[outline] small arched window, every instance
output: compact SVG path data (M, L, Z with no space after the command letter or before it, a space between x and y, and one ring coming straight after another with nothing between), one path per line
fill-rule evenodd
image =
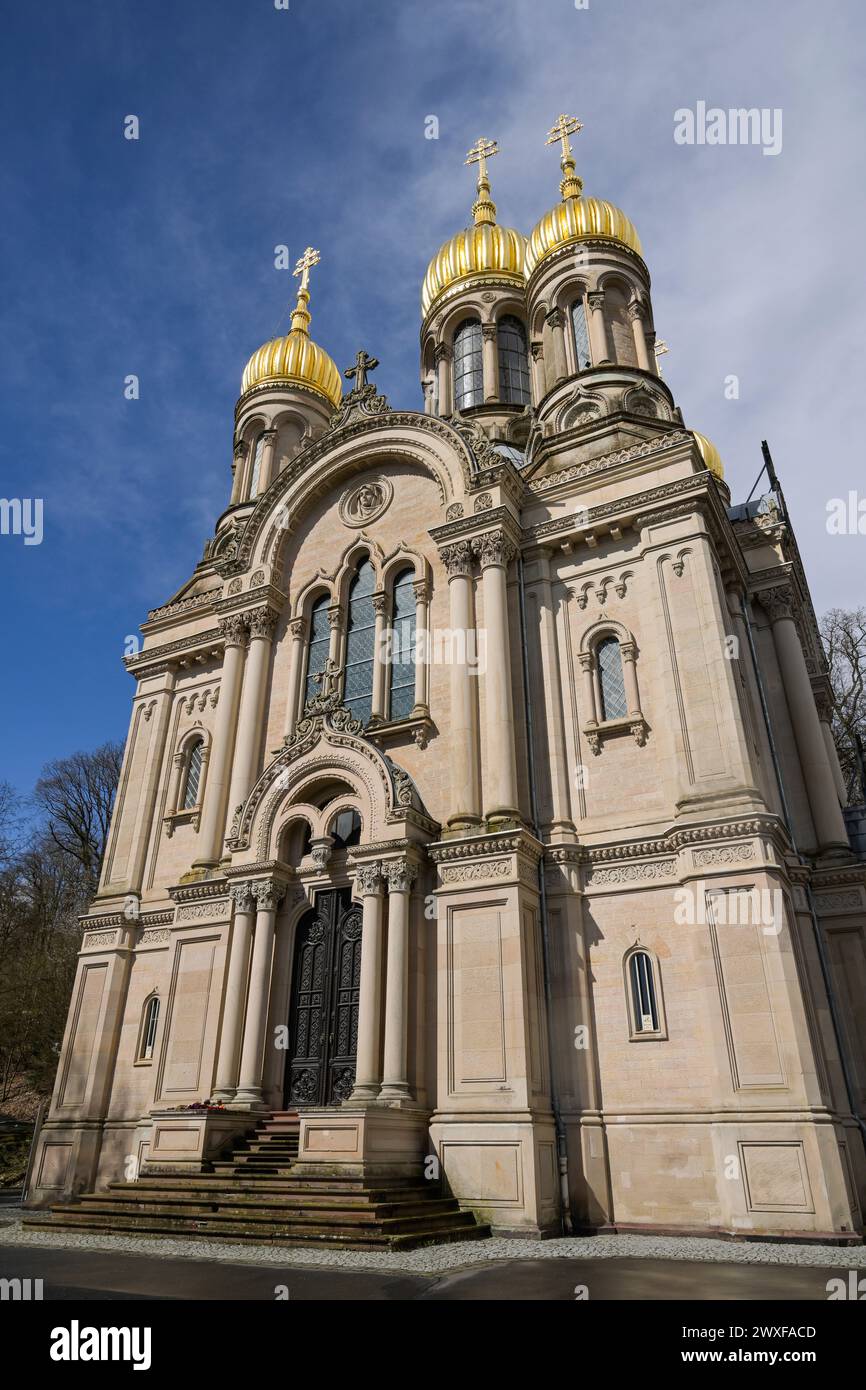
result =
M454 391L456 407L460 410L483 404L483 355L481 322L475 319L467 319L460 324L455 332L453 353Z
M329 832L333 838L333 848L339 850L359 845L362 825L361 818L357 810L349 807L340 811L334 818L330 825Z
M526 337L523 325L516 317L509 315L499 319L497 335L499 374L499 394L501 402L525 405L530 403L530 384Z
M307 663L307 672L305 688L305 702L314 699L320 692L320 683L314 678L323 672L328 660L330 645L330 634L328 618L329 597L324 594L314 605L311 611Z
M258 491L264 444L264 433L260 433L255 442L251 477L250 494L250 499L254 499L258 495Z
M624 681L622 658L619 642L614 636L607 636L598 642L596 649L596 657L601 707L600 718L606 721L627 717L628 709Z
M414 589L415 576L413 570L405 570L398 575L394 583L391 646L389 717L393 720L408 718L414 706L415 690L415 657L416 603Z
M151 1061L153 1057L160 1009L160 1001L158 996L153 995L146 1002L143 1015L140 1038L138 1061Z
M571 314L577 367L578 371L585 370L591 366L591 355L585 306L582 299L578 299L572 306Z
M350 589L349 597L346 651L344 705L365 725L369 722L372 710L375 632L375 614L372 597L375 586L375 572L369 559L360 563Z
M199 794L203 764L204 744L203 739L198 738L188 747L187 754L185 782L182 809L187 810L195 808L199 803Z
M658 970L654 956L645 948L635 947L626 958L627 987L630 1030L633 1039L648 1036L665 1037L665 1027Z

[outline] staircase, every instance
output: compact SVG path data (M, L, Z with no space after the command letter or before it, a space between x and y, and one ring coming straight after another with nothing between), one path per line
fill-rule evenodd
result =
M456 1200L442 1194L439 1184L411 1178L292 1177L292 1167L298 1153L299 1120L296 1112L276 1112L226 1158L213 1161L206 1173L144 1176L133 1182L112 1182L106 1191L83 1195L77 1200L53 1205L48 1212L28 1215L24 1224L31 1228L126 1235L181 1236L318 1248L402 1250L424 1245L484 1238L490 1227L476 1223L473 1213L461 1211Z

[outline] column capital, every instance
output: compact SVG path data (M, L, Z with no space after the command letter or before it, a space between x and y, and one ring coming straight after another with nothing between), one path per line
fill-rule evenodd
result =
M236 463L238 463L244 460L248 451L248 444L242 439L238 439L233 446L233 457Z
M383 873L387 881L388 888L390 893L409 893L418 873L418 865L409 858L403 858L396 860L385 862L382 866Z
M219 630L224 642L225 648L236 647L244 647L247 641L248 631L246 615L237 613L219 619Z
M251 883L247 881L232 884L228 891L236 912L252 912L254 908L254 897Z
M434 346L433 357L434 363L438 366L441 361L450 361L452 358L452 351L449 345L440 341Z
M387 594L383 591L374 593L371 597L372 606L375 615L386 615L387 611Z
M484 323L481 325L482 331L482 339L489 341L496 342L498 331L498 325L495 323Z
M413 582L413 592L416 602L423 603L429 602L430 598L430 584L428 579L424 578Z
M503 530L498 529L474 538L471 543L472 552L478 559L482 570L494 566L505 568L517 554L517 549L512 541Z
M262 911L275 911L286 894L286 885L283 881L275 879L266 879L264 880L254 881L249 885L250 891L256 902L257 910Z
M277 428L270 428L263 431L261 437L265 446L266 445L272 443L276 440L278 432Z
M563 328L565 325L565 316L562 310L557 307L553 307L545 316L546 323L552 328Z
M636 643L632 640L628 640L620 643L620 652L623 660L631 663L635 663L637 650Z
M461 540L452 544L442 547L439 552L446 569L449 581L458 577L469 577L472 569L472 546L468 540Z
M784 584L760 591L756 594L756 598L767 613L772 623L785 619L794 619L795 613L795 596L793 586L789 584Z
M343 618L342 607L338 604L328 606L327 613L327 618L330 630L341 629Z
M383 886L383 876L381 860L355 865L355 876L361 892L362 896L378 895L381 891Z
M628 303L627 310L629 318L632 322L644 319L645 309L643 304L640 300L636 299Z
M278 617L278 613L268 605L253 609L247 614L251 640L256 639L272 640Z
M603 308L605 300L605 294L603 290L590 291L587 295L587 299L590 309L594 311L600 310Z
M302 616L291 619L288 624L292 637L298 640L305 640L307 633L308 623L305 617Z
M530 342L529 350L531 356L534 361L538 361L543 360L543 341L537 339Z

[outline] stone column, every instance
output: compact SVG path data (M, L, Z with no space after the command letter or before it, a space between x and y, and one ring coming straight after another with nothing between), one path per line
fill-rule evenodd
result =
M638 367L646 371L651 370L644 326L644 306L638 301L632 301L628 307L628 312L634 337Z
M263 1109L262 1084L276 911L285 891L285 885L271 880L264 880L251 884L257 906L246 1015L241 1055L239 1084L232 1104L233 1108L252 1109Z
M141 894L148 851L154 832L154 817L174 696L176 669L173 665L161 675L159 689L150 688L144 708L143 719L151 731L147 747L147 760L136 818L129 864L127 889L131 893Z
M628 718L641 717L639 697L636 673L636 644L630 640L619 644L623 667L624 686L626 697Z
M469 541L460 541L443 549L441 555L448 574L450 602L451 720L452 748L451 770L452 778L452 811L448 822L451 827L477 825L481 821L478 758L479 738L476 693L473 682L477 678L470 668L469 659L477 655L477 636L474 624L471 570L472 554Z
M301 704L300 691L300 684L303 671L303 662L304 650L307 638L308 624L304 617L291 619L288 625L291 636L291 642L286 714L284 733L286 739L291 739L295 729Z
M255 903L251 883L233 884L229 891L234 904L234 915L228 961L223 1013L216 1072L217 1079L212 1098L223 1103L233 1100L238 1082L239 1055L250 958L250 946L255 915Z
M329 628L329 660L332 668L339 668L342 664L343 639L344 631L344 623L342 610L339 604L329 606L327 613Z
M592 357L592 366L597 366L611 363L606 324L604 314L604 291L593 291L586 296L591 312L590 316L589 329Z
M498 357L497 346L498 332L496 323L482 325L482 333L483 353L482 357L483 377L483 398L485 403L499 401Z
M237 505L241 500L248 449L247 444L242 440L238 440L234 446L232 472L232 487L230 499L230 505Z
M816 706L819 718L823 738L835 784L840 806L844 808L848 805L848 797L847 790L839 759L838 751L832 731L832 709L829 698L825 695L818 695L816 699Z
M790 586L784 585L760 592L756 596L770 618L775 646L820 850L851 849L823 736L802 648L794 619L795 594Z
M350 1103L377 1098L381 1082L380 1064L382 935L383 884L381 863L375 862L357 866L356 875L362 898L363 912L356 1077Z
M443 417L448 417L452 412L451 369L452 353L450 348L445 344L439 342L434 350L434 361L437 373L438 397L438 414Z
M532 379L533 403L537 406L546 392L543 347L543 341L535 340L530 343L530 359Z
M562 310L555 308L546 315L546 321L551 331L553 349L554 383L567 379L568 371L565 344L565 317Z
M573 828L570 809L570 792L566 762L566 746L560 663L554 609L549 552L543 550L537 559L540 578L538 597L539 638L541 661L541 669L537 674L544 696L547 747L543 755L549 770L551 797L551 818L554 826Z
M588 652L578 652L578 661L582 671L584 719L585 724L597 724L599 711L597 706L594 673L594 663L592 653Z
M429 714L428 681L430 656L429 609L430 594L428 580L422 579L414 583L413 588L416 603L415 644L414 656L415 666L415 687L413 717L421 717Z
M300 896L306 896L297 884L288 889L275 924L272 977L271 978L262 1083L264 1101L278 1109L282 1107L280 1059L287 1056L286 1049L278 1049L276 1045L277 1029L288 1024L289 985L292 971L294 934L291 928L292 906L296 905Z
M506 573L508 564L515 554L515 547L500 529L477 538L472 544L473 552L478 556L482 575L486 640L483 653L486 662L485 683L485 705L487 742L484 772L484 809L487 819L519 819L518 805L514 721Z
M392 658L387 596L383 591L372 595L372 600L375 617L373 665L373 683L371 707L371 719L380 721L384 720L387 696L387 676Z
M278 433L276 429L269 429L262 434L263 446L259 475L257 496L263 494L272 482L275 447Z
M196 866L212 866L218 863L222 854L229 778L236 738L239 702L247 633L246 620L242 615L236 614L220 620L220 630L224 640L223 666L210 763L199 835L200 856L195 862Z
M387 878L389 894L388 932L385 1005L385 1022L382 1099L411 1099L408 1082L409 949L410 900L412 885L417 875L417 866L407 859L386 863L383 867Z
M273 610L265 606L249 612L250 646L247 660L238 720L238 734L232 773L228 812L229 824L251 789L257 773L262 737L262 727L272 640L277 616Z

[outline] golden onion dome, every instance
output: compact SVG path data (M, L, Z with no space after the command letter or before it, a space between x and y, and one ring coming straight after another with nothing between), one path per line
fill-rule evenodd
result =
M318 394L336 408L342 399L342 381L339 371L330 356L310 338L308 329L311 318L308 308L309 298L308 280L310 267L318 263L319 253L308 247L303 257L299 260L294 273L302 276L296 306L292 315L290 332L265 344L252 354L244 370L241 386L241 395L260 385L296 385Z
M690 431L696 442L703 461L706 468L722 481L724 478L724 467L718 449L706 436L696 431Z
M642 245L632 221L619 209L612 204L599 198L582 196L583 182L576 174L569 136L580 131L581 123L572 117L561 114L548 136L547 145L562 142L561 166L563 177L560 186L562 200L539 220L530 235L525 267L527 279L544 259L559 249L574 243L594 239L615 240L642 256Z
M479 164L476 201L473 205L473 225L461 230L443 244L430 262L423 283L421 301L423 317L427 315L434 302L446 291L472 277L481 276L510 280L523 288L527 238L515 229L498 225L496 221L496 207L490 196L490 184L487 176L486 159L499 152L496 142L481 139L470 153L466 162Z

